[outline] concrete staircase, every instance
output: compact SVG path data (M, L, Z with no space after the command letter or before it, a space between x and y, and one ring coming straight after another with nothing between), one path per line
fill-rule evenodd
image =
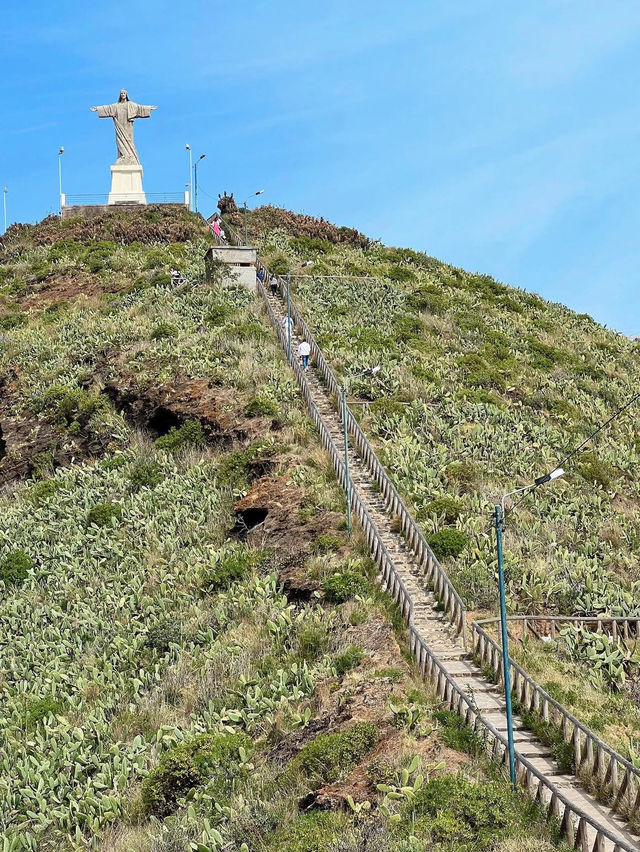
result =
M394 531L393 520L364 463L350 446L349 463L352 485L358 491L379 531L398 572L412 598L414 606L414 624L432 651L439 659L449 675L473 701L483 718L506 737L505 703L500 689L491 681L487 679L466 652L461 638L456 636L446 615L438 608L436 599L425 583L423 574L402 536ZM596 821L626 847L640 849L640 836L631 831L625 821L606 805L600 803L583 787L574 775L561 772L554 761L551 750L525 729L520 718L514 715L514 737L516 751L553 782L573 805ZM334 403L314 368L310 366L307 372L307 381L315 404L336 446L343 452L344 442L342 424ZM597 842L594 830L587 827L587 845L576 839L576 847L591 852L619 852L618 844L602 837ZM269 295L268 300L280 323L286 313L280 298ZM292 352L296 352L300 339L294 328L291 338ZM545 787L545 801L549 804L550 796Z

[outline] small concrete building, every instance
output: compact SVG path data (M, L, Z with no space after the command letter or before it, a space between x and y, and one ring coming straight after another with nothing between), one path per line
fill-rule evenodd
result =
M256 287L256 270L257 250L251 247L239 246L220 246L210 247L205 256L205 280L209 282L215 280L214 268L221 262L227 265L229 272L228 280L246 287L255 291Z

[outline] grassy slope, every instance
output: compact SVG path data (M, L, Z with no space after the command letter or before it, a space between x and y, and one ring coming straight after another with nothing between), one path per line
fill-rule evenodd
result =
M313 229L309 221L268 209L254 214L253 225L268 263L292 274L292 290L338 374L347 379L362 369L380 362L383 371L374 379L356 379L349 384L353 397L373 402L363 410L363 424L428 536L452 526L462 534L465 547L456 556L443 552L441 558L470 609L496 610L492 538L488 531L493 504L499 496L554 468L563 456L637 391L639 375L638 345L579 314L481 275L468 273L411 250L342 242L340 234ZM514 611L536 613L637 615L640 611L637 566L640 549L640 444L636 432L636 413L631 410L567 465L567 476L525 501L509 521L505 541L510 604ZM629 698L625 723L636 732L639 722L635 699ZM301 262L314 260L309 276L301 277ZM615 705L607 723L615 723Z
M534 810L501 781L489 782L475 742L446 715L436 721L434 700L412 674L393 635L394 610L374 586L359 542L344 539L343 501L258 302L236 288L169 288L165 270L175 263L192 279L200 275L204 233L197 219L149 210L140 215L111 215L95 223L45 221L41 226L13 229L0 247L3 415L7 454L0 464L5 490L0 502L1 635L0 652L0 827L9 850L93 849L166 852L217 849L221 843L296 852L335 848L406 849L409 835L441 841L448 849L540 850L551 846ZM229 540L236 498L259 495L266 488L276 523L242 541ZM395 784L402 766L416 790L420 773L427 781L415 800L387 800L390 815L357 803L382 804L378 783ZM320 734L348 731L358 722L373 724L364 747L349 740L318 740ZM298 801L312 789L311 798L343 805L338 811L298 811ZM189 753L196 734L212 735L205 752ZM162 760L152 789L141 781ZM230 732L250 737L240 753ZM226 759L215 762L222 747L231 749Z
M571 448L636 391L639 375L638 344L603 328L587 317L482 276L451 268L422 254L372 244L367 250L321 244L319 249L274 230L264 240L267 258L287 257L295 273L301 259L315 258L314 274L339 275L338 279L294 278L294 290L339 373L345 376L378 361L384 368L374 382L359 379L350 386L355 395L376 400L364 421L429 534L439 525L427 508L434 499L448 495L461 503L459 527L469 535L473 545L450 567L470 605L485 603L488 550L483 534L492 504L503 491L530 482L534 476L547 471ZM573 613L638 612L635 566L640 548L639 528L640 494L637 475L639 457L633 412L610 427L597 441L594 454L588 449L570 463L567 478L541 491L520 509L507 534L512 598L520 610ZM374 281L349 280L340 274L375 275Z

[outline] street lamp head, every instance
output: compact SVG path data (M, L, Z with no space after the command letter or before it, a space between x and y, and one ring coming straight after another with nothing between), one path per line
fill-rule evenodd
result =
M534 486L537 487L539 486L555 480L565 475L565 471L560 467L555 469L551 472L534 480Z
M206 156L206 154L202 154L201 156L200 154L199 160L201 160L205 158Z
M306 268L311 266L315 263L314 262L313 260L309 260L302 263L302 268Z
M191 148L190 144L186 143L188 144L185 144L185 149L187 150L191 150Z
M65 148L60 146L58 154L60 155L64 154Z
M374 376L378 373L379 373L381 369L381 365L377 365L372 368L371 369L371 375Z
M263 189L260 190L255 192L256 197L257 196L265 193Z

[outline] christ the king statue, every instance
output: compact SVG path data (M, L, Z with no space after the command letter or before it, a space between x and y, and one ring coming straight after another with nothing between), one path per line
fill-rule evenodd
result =
M117 103L95 107L91 107L91 111L97 112L99 118L107 117L112 118L115 126L117 151L118 155L116 164L126 165L141 164L134 144L133 133L133 122L139 118L149 118L152 111L158 107L149 105L140 105L129 100L127 90L121 90Z

